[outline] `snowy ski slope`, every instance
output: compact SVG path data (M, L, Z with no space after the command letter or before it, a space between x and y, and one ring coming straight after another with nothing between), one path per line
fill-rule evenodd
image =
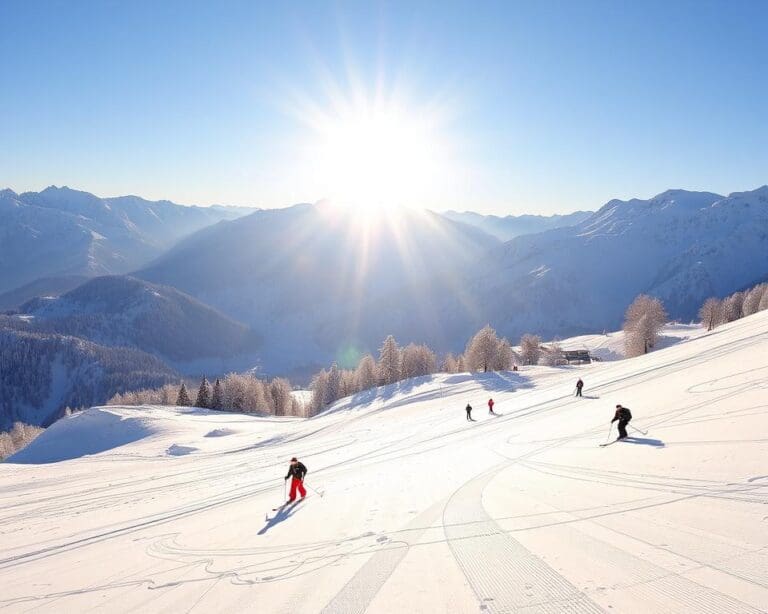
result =
M768 314L764 312L637 359L566 368L529 367L516 373L439 375L343 400L322 416L309 420L261 418L176 408L96 408L60 421L11 462L0 465L0 612L347 612L698 613L752 613L768 611ZM290 456L296 455L309 467L310 498L292 509L271 511L283 499L283 479ZM617 401L633 409L634 425L649 433L601 449ZM584 399L572 398L577 375L585 379ZM485 403L491 395L502 417L489 417ZM464 404L473 403L476 422L465 422Z

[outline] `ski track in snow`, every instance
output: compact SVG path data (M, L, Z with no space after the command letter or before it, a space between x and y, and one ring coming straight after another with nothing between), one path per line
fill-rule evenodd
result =
M763 459L768 448L765 391L768 386L768 314L761 313L639 359L560 369L531 368L514 375L441 376L388 390L358 406L343 400L329 413L306 422L158 408L107 410L151 421L158 429L139 441L73 460L39 465L0 464L0 580L6 588L0 599L0 611L297 612L345 613L414 611L557 613L628 612L754 613L768 610L768 486ZM280 502L287 459L295 454L309 465L308 484L326 491L265 522L264 513ZM620 401L633 409L635 425L650 433L602 449L613 404ZM465 423L463 407L468 399L480 409L490 395L503 415ZM580 374L585 380L585 399L573 399L572 384Z

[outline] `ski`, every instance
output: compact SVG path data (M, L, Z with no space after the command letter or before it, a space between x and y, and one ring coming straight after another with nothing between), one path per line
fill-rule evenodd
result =
M273 508L272 507L272 511L278 511L288 506L293 504L297 504L308 497L310 495L306 495L305 497L300 498L293 501L288 501L285 503L277 507Z
M620 440L617 439L606 443L599 444L600 447L606 447L611 445L620 441Z

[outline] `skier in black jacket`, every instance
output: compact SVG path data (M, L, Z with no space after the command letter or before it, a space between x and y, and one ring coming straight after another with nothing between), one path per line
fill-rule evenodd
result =
M287 481L289 477L292 477L289 502L295 501L297 493L297 489L301 495L301 499L305 498L307 494L303 484L304 478L307 472L306 466L302 463L298 461L296 457L292 457L290 465L285 480Z
M466 413L466 417L467 421L474 421L474 420L471 416L472 408L470 404L468 403L465 409Z
M582 390L584 385L583 380L579 378L576 384L576 391L575 396L580 397L582 397Z
M629 408L624 407L620 404L617 404L615 414L611 422L612 423L618 420L618 426L619 436L617 440L625 439L627 435L626 427L632 419L632 415Z

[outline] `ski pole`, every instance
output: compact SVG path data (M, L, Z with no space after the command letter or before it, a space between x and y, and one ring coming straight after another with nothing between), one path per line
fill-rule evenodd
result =
M644 431L635 427L630 424L630 428L644 435L648 435L648 431Z
M612 430L613 423L611 422L609 426L609 430L608 435L606 440L606 444L610 439L610 438Z
M305 482L303 482L305 486L306 486L321 497L323 497L324 493L325 492L321 492L314 488L312 486Z

